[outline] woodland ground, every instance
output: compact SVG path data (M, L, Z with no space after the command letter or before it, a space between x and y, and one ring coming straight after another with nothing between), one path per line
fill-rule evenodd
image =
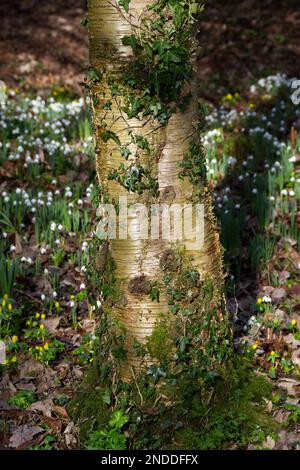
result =
M88 63L88 43L85 30L78 25L85 13L85 1L40 2L35 0L1 2L0 59L0 78L8 87L6 104L1 108L0 187L0 297L2 304L0 316L0 335L8 344L8 364L2 369L0 407L0 448L79 448L78 428L68 415L67 405L94 354L94 329L101 311L101 296L89 296L87 287L93 285L88 270L88 252L95 213L92 202L96 185L88 113L80 84ZM208 446L289 449L299 449L300 387L299 367L300 337L300 141L300 108L291 103L291 82L283 76L300 78L300 8L297 1L249 1L208 2L200 27L199 83L202 101L207 111L204 141L206 149L209 181L214 192L225 252L228 308L232 317L236 349L251 361L258 373L265 374L273 387L273 394L266 402L266 410L280 426L277 430L258 429L245 439L242 418L238 423L236 432L219 442L215 439Z

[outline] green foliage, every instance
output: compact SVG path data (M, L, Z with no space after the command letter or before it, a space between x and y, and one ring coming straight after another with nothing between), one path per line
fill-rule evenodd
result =
M25 410L33 403L37 400L36 394L34 392L26 390L19 390L16 395L15 395L8 400L8 403L11 405L16 406L21 409Z
M4 257L6 256L1 255L0 260L0 296L3 297L6 295L11 296L17 275L18 275L20 263L18 259L11 259Z
M88 439L85 446L89 450L122 450L126 449L126 437L122 429L129 419L121 410L117 410L113 412L113 413L111 418L108 423L108 428L106 429L92 431L89 435Z

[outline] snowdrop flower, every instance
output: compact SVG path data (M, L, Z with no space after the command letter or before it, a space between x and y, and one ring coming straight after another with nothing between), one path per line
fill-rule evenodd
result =
M50 227L51 231L55 231L56 229L56 223L54 222L53 221L50 225Z
M82 248L81 246L82 250L82 251L86 251L86 250L88 246L88 244L85 240L82 244Z
M7 238L7 233L5 232L2 233L3 238Z
M49 271L46 267L44 270L44 274L47 275L49 274Z
M295 196L295 192L293 190L289 190L289 196L294 197Z
M295 156L291 156L293 157L289 158L289 162L291 163L295 163L297 160Z
M258 192L257 188L253 188L252 191L253 194L257 194Z
M62 231L63 230L63 226L60 224L59 223L58 227L57 227L59 231Z
M272 203L273 202L275 201L275 197L274 196L270 196L269 199Z
M41 294L41 299L43 302L46 298L44 294Z
M271 296L266 295L262 297L262 301L265 303L271 303L272 301L270 297Z
M53 298L57 298L57 292L55 291L53 291L52 296Z
M236 209L240 209L240 204L236 204L235 207Z
M61 243L60 239L56 239L55 242L55 243L58 247Z
M82 283L80 285L80 290L84 290L86 286L84 285L86 284Z
M10 251L13 252L17 251L16 250L16 246L12 245L10 247Z
M87 270L88 269L84 266L81 267L81 272L84 272L84 274Z
M83 205L83 203L82 199L78 199L78 202L77 200L78 205Z
M21 259L21 262L26 262L26 257L23 256Z
M285 189L284 188L281 192L281 195L286 196L288 195L288 191Z
M40 254L42 255L46 254L47 251L46 248L42 247L40 250Z
M69 305L72 309L75 305L75 302L71 300L69 303Z
M97 303L97 307L99 308L103 305L102 304L100 300L97 300L96 303Z

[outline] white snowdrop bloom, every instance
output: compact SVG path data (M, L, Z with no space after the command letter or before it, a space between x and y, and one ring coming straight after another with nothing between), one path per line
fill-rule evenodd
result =
M223 212L226 214L230 213L229 212L229 210L227 209Z
M240 209L240 204L236 204L235 207L236 209Z
M86 286L84 285L86 284L82 283L80 285L80 290L84 290Z
M70 301L69 304L69 305L72 309L75 305L75 302L74 301Z
M24 257L21 257L21 262L24 262L22 263L26 262L26 257L22 256Z
M9 202L9 196L7 196L4 198L4 202Z
M72 197L73 194L72 191L66 191L65 194L66 197Z
M239 181L243 181L244 180L244 176L243 175L239 175L238 178Z
M51 222L50 227L51 231L55 231L56 229L56 223L55 222Z
M96 309L96 307L94 306L92 306L92 311L95 311Z
M60 193L60 190L58 189L56 189L54 194L57 195L61 194Z
M51 183L54 185L58 184L57 183L57 180L55 179L53 179Z
M230 191L230 187L226 187L225 190L226 193L229 193Z
M293 190L289 190L288 194L290 195L288 196L294 197L295 196L295 192Z
M58 247L61 243L60 239L56 239L55 242L55 243Z
M235 165L237 163L237 159L234 157L230 156L228 159L228 164L231 165Z
M258 192L257 188L253 188L252 191L253 194L257 194Z
M99 308L103 305L102 304L100 300L97 300L96 303L97 303L97 307Z
M17 188L15 192L17 193L15 194L21 194L22 192L21 188Z
M40 252L40 254L44 255L44 253L45 255L47 251L45 247L41 247Z
M88 244L85 240L82 244L82 251L85 251L87 249L88 245Z
M43 294L41 294L41 299L43 302L46 298L47 297Z
M3 238L7 238L7 233L5 232L2 233Z
M223 206L220 202L218 205L218 209L219 207L221 209Z
M59 223L58 227L57 227L59 231L62 231L63 230L63 226L60 224Z
M288 191L285 189L284 188L281 192L281 195L286 196L288 195Z
M272 203L273 202L276 200L274 196L270 196L269 199Z
M10 251L13 252L17 251L16 250L16 246L12 245L10 247Z
M74 203L73 202L69 202L68 205L69 208L73 208L74 207Z
M262 301L265 303L271 303L272 301L270 297L271 296L266 295L262 297Z
M87 270L88 269L84 266L82 266L81 269L81 271L85 273Z
M31 210L32 213L35 213L36 212L36 208L34 207L32 207Z
M82 199L78 199L77 203L79 204L77 205L83 205L83 200Z
M228 202L229 199L227 195L224 195L223 197L223 201L226 202Z
M293 157L289 158L289 162L291 163L295 163L297 160L295 156L291 156Z
M252 161L254 158L254 156L252 155L250 155L246 158L250 161Z
M31 258L27 258L27 260L26 260L28 264L32 264L32 262L33 262Z
M278 161L277 160L274 164L274 165L276 168L280 168L281 166L280 162Z
M57 292L55 291L53 291L52 296L53 298L57 298Z

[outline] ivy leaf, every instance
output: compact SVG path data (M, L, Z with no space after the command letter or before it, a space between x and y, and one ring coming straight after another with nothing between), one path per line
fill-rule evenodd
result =
M122 42L124 46L128 46L131 47L132 50L135 55L138 51L139 47L139 43L137 39L134 35L130 35L132 36L125 36L122 38Z
M80 24L83 28L87 28L87 27L89 23L89 21L87 17L83 17L82 19L81 17Z
M123 157L127 160L131 154L131 152L129 148L127 147L122 147L121 149L121 153Z
M135 141L139 148L150 151L149 143L147 139L140 135L136 135L135 137Z
M97 69L90 69L88 73L88 76L91 81L95 83L100 82L102 78L102 74L101 72L96 70Z
M110 140L113 140L117 145L121 145L120 139L119 138L114 132L110 131L104 131L101 135L102 140L106 143Z
M129 7L131 0L119 0L118 2L120 6L122 6L126 12L127 14L129 11Z

